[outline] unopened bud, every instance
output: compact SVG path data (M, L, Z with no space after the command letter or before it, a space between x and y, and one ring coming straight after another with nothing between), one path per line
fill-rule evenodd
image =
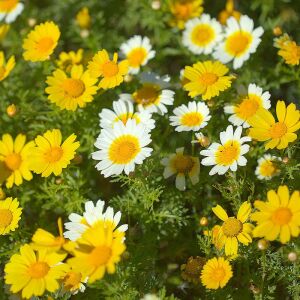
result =
M202 219L201 217L199 222L201 226L207 226L208 223L208 219L206 217L202 217Z
M294 262L297 261L298 258L297 253L293 252L290 252L288 255L288 259L290 262Z
M17 108L15 104L11 104L7 107L6 111L8 116L10 117L14 117L17 113Z
M261 250L266 250L269 246L270 242L265 239L260 239L257 244L258 249Z

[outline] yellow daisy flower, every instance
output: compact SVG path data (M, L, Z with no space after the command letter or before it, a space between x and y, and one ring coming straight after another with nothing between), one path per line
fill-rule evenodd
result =
M81 272L77 272L73 271L70 267L70 270L68 271L63 279L63 286L64 290L69 292L73 295L77 294L80 290L80 292L84 292L85 290L85 285L83 285L87 282L87 278L85 278L83 277Z
M5 60L4 52L0 51L0 81L3 81L10 73L15 66L15 57L13 56L12 55L6 63Z
M69 72L70 72L73 66L75 65L79 65L82 63L83 59L83 49L78 49L77 52L73 51L65 52L61 52L59 55L59 59L57 60L56 61L57 66L62 70Z
M263 237L271 241L275 240L279 236L281 243L287 243L291 238L291 236L295 237L299 237L300 217L300 196L299 191L294 191L291 197L287 186L279 186L277 193L273 190L268 191L267 196L268 200L264 202L259 200L255 201L254 205L258 210L251 215L251 219L257 223L257 225L253 231L253 237Z
M18 228L18 224L21 217L22 212L22 208L19 207L19 203L17 199L14 199L10 197L2 201L0 201L0 235L4 235L10 232L11 231L15 231L16 228Z
M277 123L272 115L267 109L260 108L254 116L247 121L252 127L249 131L249 136L259 141L266 141L265 149L272 149L276 147L278 149L283 149L287 147L289 143L294 142L297 138L297 134L295 133L300 127L300 111L296 109L296 106L293 102L286 107L285 101L278 101L276 107L276 114L278 119Z
M118 64L118 54L114 52L113 59L114 60L110 60L109 56L106 50L101 50L93 57L92 61L89 62L88 69L92 77L98 78L101 77L100 84L99 82L99 87L105 89L113 88L120 85L124 80L124 75L126 75L128 71L129 66L128 64L128 60L123 60Z
M293 65L299 65L300 59L300 46L298 45L293 41L288 41L284 43L278 52L278 55L284 58L286 64Z
M109 273L115 273L115 264L119 262L121 258L121 254L125 251L124 238L124 232L113 232L113 227L111 226L111 222L99 221L86 230L78 241L78 246L75 250L75 257L68 260L68 264L71 265L74 271L82 273L84 277L89 277L88 282L91 283L103 277L106 271Z
M173 16L173 17L170 21L170 25L174 27L178 27L179 29L183 29L185 26L185 22L192 18L194 18L200 16L203 11L203 6L202 8L203 0L169 0L169 7L170 11Z
M207 261L202 270L200 278L203 285L208 289L214 289L223 288L228 282L233 275L232 268L229 262L222 257L215 257Z
M239 11L235 10L234 5L234 0L227 0L226 3L225 9L220 12L218 18L219 21L222 25L226 25L227 19L231 18L229 17L234 17L238 22L241 16L241 14Z
M2 24L4 25L0 25L0 42L5 38L10 28L10 25L6 24Z
M224 91L231 86L231 82L235 77L231 75L227 76L224 75L228 73L229 69L219 61L206 61L202 62L198 62L192 66L186 66L184 72L184 77L190 81L184 85L184 89L189 92L189 96L194 97L201 95L203 100L208 100L214 97L219 95L220 91Z
M15 183L18 187L23 182L23 178L29 181L32 179L32 174L29 167L29 157L34 146L34 143L32 142L25 144L26 140L26 136L22 134L19 134L14 141L11 135L7 134L4 134L0 143L0 161L3 162L5 168L7 172L6 185L7 188L11 188Z
M29 33L23 43L23 47L24 51L23 56L25 60L34 62L39 61L46 61L53 52L57 45L60 35L60 31L58 27L55 23L51 21L52 22L46 22L35 26L33 30Z
M84 7L77 13L76 18L76 22L82 30L83 29L89 29L91 25L91 18L89 13L89 9L86 7Z
M48 254L46 250L35 252L30 245L26 244L20 248L20 254L16 254L11 257L9 262L5 265L5 283L11 285L10 290L13 293L17 293L22 290L22 298L29 299L33 296L41 296L46 292L44 291L54 292L59 289L59 285L58 280L62 279L69 267L65 264L61 263L66 255L53 252Z
M35 140L37 147L33 148L31 152L31 167L34 172L38 174L42 174L42 177L49 177L53 172L56 177L62 173L62 169L67 167L70 163L70 161L74 158L76 149L79 148L80 144L79 141L75 142L76 138L75 134L70 135L62 144L62 137L61 133L59 129L55 129L51 130L48 130L43 136L39 135Z
M74 65L71 69L70 78L63 70L57 69L53 72L53 76L48 76L46 82L48 86L45 90L46 93L49 94L48 98L50 102L54 103L62 109L74 111L79 107L81 108L85 107L87 103L93 101L93 97L97 92L98 88L96 85L97 79L91 77L88 71L83 71L83 65Z
M221 248L225 247L225 252L226 256L235 255L238 251L238 242L243 243L241 244L247 245L252 242L251 234L252 228L251 224L246 222L251 212L251 205L245 201L240 207L238 212L237 217L229 217L224 209L219 205L213 208L212 209L216 216L224 222L221 227L219 231L218 238Z

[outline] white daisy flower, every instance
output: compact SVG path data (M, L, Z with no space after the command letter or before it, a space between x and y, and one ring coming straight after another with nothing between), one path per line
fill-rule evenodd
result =
M3 21L8 24L14 22L16 19L22 12L24 8L24 4L22 3L18 0L1 0L0 3L0 21Z
M247 136L241 138L242 131L242 127L240 126L236 128L235 133L233 130L233 126L229 125L226 130L220 133L220 138L221 144L217 143L212 143L208 149L200 151L200 154L207 157L201 160L201 164L207 166L214 166L209 173L209 175L217 174L222 175L226 173L229 169L234 172L237 170L237 166L246 166L247 160L243 155L249 151L250 146L243 143L251 141L251 138Z
M261 41L260 37L261 37L264 31L262 27L254 28L254 21L247 16L243 15L238 22L234 17L230 17L227 21L225 32L225 37L224 41L219 44L213 54L214 58L219 60L223 63L227 63L233 60L233 68L236 69L240 68L243 64L243 63L249 59L251 53L255 53L257 48Z
M197 131L202 128L206 126L211 117L209 114L209 108L205 103L201 102L197 102L193 101L188 103L187 105L183 104L173 110L174 116L170 116L171 125L176 127L176 131L180 132L185 131Z
M66 222L64 225L67 230L64 234L64 237L70 239L68 240L74 241L78 240L86 230L94 224L99 221L110 221L115 231L124 232L128 229L128 225L126 224L117 227L120 221L121 217L121 212L119 211L114 214L114 211L112 207L108 207L104 213L104 210L105 201L98 200L95 206L92 201L85 202L85 210L82 216L76 213L71 213L68 218L69 218L70 222Z
M228 114L233 114L229 118L229 120L233 125L238 126L242 125L245 128L251 127L250 126L247 121L247 120L254 116L258 109L262 107L268 110L271 106L270 98L271 96L268 91L263 92L262 88L254 84L249 84L248 89L248 93L246 96L242 97L239 103L235 105L228 105L224 107L224 112Z
M115 124L113 129L103 129L97 139L95 146L101 151L92 152L92 158L100 161L95 167L106 177L120 174L124 171L128 175L129 173L134 171L136 164L142 164L143 160L151 155L152 148L146 147L151 141L151 139L148 129L142 124L136 124L136 120L129 119L126 124L120 121Z
M256 176L257 174L258 179L265 180L269 180L280 173L280 170L277 165L276 162L280 161L281 159L275 156L273 156L269 154L265 154L264 156L258 159L258 165L255 171Z
M183 33L183 45L187 47L192 53L197 54L210 54L213 50L215 46L218 42L222 40L222 27L219 22L215 19L210 17L210 15L206 14L202 14L199 18L195 18L188 21L185 25L185 29Z
M166 106L173 104L174 100L174 92L166 88L170 85L169 83L170 79L169 76L165 76L161 77L153 73L141 73L140 79L142 86L132 94L121 94L120 99L124 101L128 101L136 104L139 111L147 110L151 113L158 113L163 115L168 112Z
M176 154L172 154L167 157L162 159L161 162L162 165L165 166L164 172L163 174L164 178L168 178L173 175L176 175L175 185L178 190L183 191L186 189L186 182L185 178L187 175L190 179L193 185L199 182L200 165L198 157L193 157L189 155L183 155L184 147L176 149Z
M152 48L149 38L136 35L135 35L126 42L121 45L120 48L123 54L128 61L129 63L129 73L133 74L137 74L139 71L141 66L143 66L147 64L147 62L155 56L155 52Z
M129 119L134 119L137 124L141 123L150 131L155 128L155 122L152 118L152 114L148 111L145 110L140 112L134 112L134 108L132 103L127 101L118 100L113 102L113 110L108 109L104 108L99 115L100 119L100 127L104 129L109 129L113 128L117 121L122 121L125 125Z

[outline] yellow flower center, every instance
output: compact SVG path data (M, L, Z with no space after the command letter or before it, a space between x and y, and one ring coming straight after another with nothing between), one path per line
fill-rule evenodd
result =
M46 53L50 51L53 47L54 46L54 42L52 38L48 37L43 37L37 42L36 47L37 50L42 53Z
M113 61L109 61L103 64L103 66L102 73L104 77L112 77L118 74L119 70L118 64Z
M71 290L73 288L78 286L81 282L82 277L81 273L76 273L78 272L69 271L64 278L64 286L67 290Z
M217 267L219 268L214 268L212 274L213 281L220 282L223 280L226 275L225 269L222 267Z
M243 55L248 49L252 41L252 36L247 32L243 32L242 31L234 33L227 38L225 46L226 51L232 55L233 56L238 56L236 57Z
M275 225L281 225L279 226L285 225L289 223L292 217L292 213L290 209L286 207L280 207L274 212L271 218L272 218L273 223L277 224Z
M207 45L208 44L214 39L215 35L213 28L209 25L205 24L198 24L193 30L191 34L191 39L193 43L197 45L202 47Z
M192 157L183 155L177 155L175 158L174 163L174 167L177 171L178 173L182 173L187 174L191 171L194 165L194 160L193 162Z
M274 139L283 137L287 132L287 127L284 123L278 122L271 126L271 127L269 131L271 138Z
M219 147L215 155L216 155L216 160L217 164L223 165L226 166L231 165L234 161L238 159L240 152L240 144L236 141L232 141L234 140L226 142L224 145L219 146Z
M109 157L112 162L116 164L126 164L132 161L140 151L140 145L139 141L135 136L131 135L127 134L129 135L124 135L114 140L110 147L109 152Z
M255 95L250 95L246 98L237 106L236 111L236 112L241 119L246 120L254 115L257 111L260 106L261 101L260 97L259 97Z
M53 147L45 153L45 160L51 163L54 163L60 160L63 155L63 149L60 147Z
M133 94L133 98L134 98L136 103L143 104L141 105L146 106L155 103L159 98L159 88L153 85L145 85L139 89Z
M277 172L277 168L276 167L272 162L273 161L266 161L262 163L260 167L260 172L262 176L266 176L267 177L272 176Z
M230 217L223 223L222 227L224 235L228 237L234 237L238 235L242 230L243 229L243 225L241 221L240 221L234 217Z
M12 219L13 221L13 216L12 212L8 209L0 209L0 228L4 228L11 224Z
M197 112L189 112L191 113L187 113L182 116L181 121L182 125L190 127L196 126L201 124L203 120L203 118L201 114Z
M50 269L49 265L47 263L43 262L38 262L34 263L29 267L28 272L30 276L31 277L35 279L39 279L45 277L48 273Z
M18 170L20 167L22 163L22 158L20 154L16 153L12 153L5 157L5 163L8 169L12 171Z
M209 86L215 83L215 81L216 83L219 77L216 74L212 73L205 73L200 76L200 83L201 83L206 86Z
M67 78L69 79L65 79L62 85L65 92L68 96L75 98L80 97L85 91L85 85L83 81L79 79Z
M88 258L91 265L97 267L104 265L108 262L112 254L112 252L111 248L103 245L104 246L99 246L93 249Z
M147 55L147 53L145 49L140 47L135 49L134 49L128 54L127 58L129 62L129 66L136 68L140 66L144 61Z
M17 5L19 2L19 0L1 0L0 3L0 12L3 13L8 13L14 10Z

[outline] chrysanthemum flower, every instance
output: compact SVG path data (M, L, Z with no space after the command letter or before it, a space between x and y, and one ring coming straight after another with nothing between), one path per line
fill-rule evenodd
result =
M203 62L198 62L190 66L185 66L184 77L190 81L184 85L184 89L189 92L189 96L194 97L201 95L203 100L208 100L214 97L219 95L220 92L225 90L231 86L231 82L235 77L231 75L226 76L224 75L228 73L229 69L224 65L218 61L207 61Z
M174 175L176 175L175 185L178 190L183 191L186 189L186 182L185 178L187 175L190 179L192 184L194 185L199 182L199 178L200 168L199 158L188 155L183 154L184 152L184 147L176 149L176 154L172 154L166 157L161 160L162 165L165 166L164 172L163 174L164 178L168 178Z
M140 111L147 110L152 113L158 113L162 115L167 113L166 105L172 105L174 101L174 92L166 88L169 86L169 82L170 78L167 76L161 77L155 74L156 73L142 73L140 76L140 81L143 85L132 94L121 94L120 97L121 100L128 101L137 104L138 110Z
M186 263L186 264L181 265L181 275L183 279L187 281L192 282L195 284L199 284L201 272L206 260L202 257L197 256L195 257L189 257L189 258Z
M100 119L100 127L104 129L112 129L117 122L122 121L125 125L129 119L135 120L137 124L142 123L150 132L155 126L155 122L152 118L152 114L148 111L144 110L140 112L134 112L134 108L132 102L120 100L113 102L113 110L108 109L104 108L99 115Z
M281 243L286 243L291 240L291 236L295 237L299 237L300 215L300 196L299 191L294 191L291 197L287 186L279 186L277 193L273 190L268 191L267 196L268 200L264 202L259 200L255 201L254 206L258 210L251 215L251 219L257 223L257 225L253 231L253 237L263 237L271 241L280 238Z
M4 52L0 51L0 81L4 80L10 73L15 66L15 57L13 56L12 55L6 63L5 60Z
M222 38L222 28L220 24L213 18L211 18L209 14L204 14L199 18L195 18L190 20L186 23L182 41L184 46L186 46L192 53L197 54L211 54L215 46Z
M225 247L225 252L226 256L235 255L238 251L238 242L247 245L252 242L251 233L252 229L252 225L249 223L245 223L248 219L251 212L251 206L248 202L244 202L240 207L238 211L237 217L229 217L224 209L219 205L213 208L212 209L216 216L224 222L221 227L218 234L218 238L221 248Z
M84 7L77 13L76 17L76 21L80 28L83 29L89 29L91 25L91 18L89 13L89 9L86 7Z
M97 92L98 88L96 85L98 79L91 77L89 72L87 71L84 72L82 65L74 65L71 69L70 77L61 69L57 69L53 72L53 76L48 76L46 82L48 86L45 90L48 95L49 93L48 99L53 103L54 103L62 109L74 111L79 107L81 108L85 107L87 103L93 101L93 97Z
M238 22L241 16L241 14L239 11L235 10L234 5L234 0L227 0L225 10L221 11L218 16L218 18L219 22L223 25L226 25L228 18L233 17L234 17Z
M83 57L83 49L78 49L77 51L61 52L59 55L59 59L57 60L56 61L57 66L62 70L69 72L70 72L73 66L75 65L79 65L82 63Z
M227 26L225 30L225 38L224 42L220 43L217 47L213 55L215 59L219 60L223 63L227 63L233 60L233 68L236 69L240 68L244 62L248 60L250 56L250 54L255 53L257 48L261 41L260 37L261 37L264 31L262 27L254 28L254 21L247 16L243 15L238 22L234 17L230 17L227 21Z
M203 10L202 3L203 5L203 0L169 0L169 4L170 12L172 13L173 17L169 24L172 26L180 28L178 29L183 29L185 25L185 22L192 18L200 16Z
M233 275L232 268L229 262L222 257L215 257L207 261L202 270L200 278L203 285L208 289L214 289L223 288L228 282Z
M245 128L250 127L247 121L250 118L255 115L259 108L262 107L268 110L271 106L270 100L271 94L267 91L263 92L262 88L254 84L249 84L248 89L248 94L240 99L238 103L234 105L226 105L224 109L225 113L232 114L229 118L229 120L233 125L238 126L242 125Z
M294 142L297 138L297 134L295 133L300 127L300 111L296 109L296 106L293 102L286 107L285 101L278 101L276 107L276 114L278 119L277 123L271 113L265 109L260 108L257 112L248 122L252 127L249 131L249 136L259 141L268 141L265 145L265 149L272 149L276 147L278 149L283 149L287 147L289 143Z
M155 51L153 50L148 37L142 37L138 35L135 35L126 42L121 45L120 49L125 57L128 61L129 67L129 73L133 74L137 74L139 71L141 66L143 66L147 64L150 59L154 58L155 54Z
M247 160L243 155L249 151L249 145L242 145L246 142L251 141L251 138L247 136L241 138L242 128L240 125L234 132L231 124L226 130L220 133L220 138L221 144L217 143L212 143L208 149L200 151L200 154L207 157L201 160L201 164L207 166L214 166L209 173L210 176L216 174L222 175L226 173L229 169L234 172L237 170L237 166L246 166Z
M8 176L6 180L6 187L11 188L15 183L17 186L22 185L23 179L30 181L32 178L32 174L30 171L29 161L34 145L33 141L26 144L26 136L22 134L19 134L14 141L10 134L4 134L0 143L0 159L3 163L8 172Z
M269 180L280 173L280 170L277 165L280 158L273 156L269 154L265 154L264 156L258 159L258 165L255 171L256 176L260 179L263 180Z
M86 288L85 286L85 282L86 284L88 279L83 277L81 272L75 272L71 267L69 271L68 271L63 279L63 288L64 290L69 292L73 295L75 295L79 292L84 292Z
M84 276L88 277L88 282L92 283L99 279L103 278L106 271L111 274L115 272L115 264L119 262L121 258L121 254L125 251L126 248L124 244L124 232L118 232L118 234L113 234L113 230L111 226L107 225L105 221L99 221L85 231L82 236L78 241L78 246L75 250L75 257L68 260L68 264L72 266L73 270L77 272L81 272Z
M0 21L3 21L7 23L11 23L15 21L15 20L22 12L24 8L24 4L22 3L18 0L3 0L1 1L0 2Z
M16 254L11 257L9 262L5 266L5 283L11 285L10 290L13 293L17 293L22 290L22 298L29 299L33 296L42 296L46 291L53 292L59 289L59 280L64 277L65 273L68 269L66 264L61 263L66 255L53 252L48 254L46 250L35 252L30 245L26 244L20 248L20 254Z
M197 131L200 129L205 127L208 123L207 122L212 118L209 114L209 109L205 103L201 102L197 102L193 101L188 103L187 105L183 104L173 110L174 116L170 116L171 125L176 127L175 130L179 132L186 131Z
M34 62L47 60L53 52L57 45L60 37L60 31L58 27L55 23L51 21L52 22L46 22L35 26L33 30L29 33L23 43L23 47L24 51L23 56L25 60Z
M22 209L23 208L19 207L19 203L17 199L14 199L10 197L2 201L0 201L0 235L5 235L12 231L15 231L16 228L18 228L18 224L20 219L21 219Z
M52 129L54 130L49 130L42 136L40 135L36 137L35 142L37 146L31 150L31 167L34 172L38 174L42 174L41 177L48 177L53 173L57 176L62 173L62 169L67 167L72 159L74 158L76 149L79 148L80 144L79 141L75 142L76 138L75 134L70 135L62 144L62 137L61 133L59 129Z
M64 224L67 230L64 234L64 236L72 241L75 241L79 239L85 231L96 223L100 221L105 221L107 225L112 224L110 225L115 233L120 232L124 232L128 229L128 225L124 224L118 227L119 223L121 219L121 212L119 211L115 213L112 207L107 207L106 211L103 211L105 203L104 201L98 200L95 206L92 201L85 202L85 210L82 216L76 213L69 214L69 219L71 221Z
M300 46L295 43L297 42L292 41L288 41L283 44L278 52L278 55L282 57L285 61L285 63L289 64L290 65L299 65L300 59Z
M0 42L5 38L10 28L10 25L6 24L2 24L1 26L0 24Z
M106 177L120 174L124 171L128 175L129 173L134 171L136 164L142 164L143 160L151 155L152 149L153 148L145 147L152 141L148 129L142 124L136 124L136 120L129 119L125 124L120 121L115 124L113 129L103 129L96 142L95 145L101 151L97 151L92 154L92 158L100 161L95 167Z
M118 63L118 54L114 52L113 59L114 60L110 60L109 56L106 50L102 50L95 54L94 56L90 62L89 61L88 69L92 77L98 78L101 77L100 83L99 84L99 88L108 89L113 88L120 85L124 81L124 77L128 72L128 60L123 60Z

